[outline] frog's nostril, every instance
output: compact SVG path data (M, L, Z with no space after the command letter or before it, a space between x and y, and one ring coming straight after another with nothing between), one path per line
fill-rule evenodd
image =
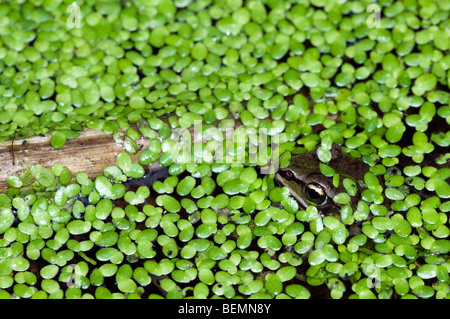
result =
M293 175L292 171L288 170L281 170L279 171L280 177L281 175L284 179L288 180L292 180L294 177L294 173Z

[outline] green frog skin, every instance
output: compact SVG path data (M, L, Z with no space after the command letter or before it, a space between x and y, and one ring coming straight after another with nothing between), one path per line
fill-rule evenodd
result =
M313 204L322 216L327 216L331 215L338 217L342 205L338 204L333 201L333 197L338 194L346 191L342 184L343 178L349 178L353 180L357 189L357 193L353 196L349 205L355 208L362 192L365 188L364 181L364 174L369 171L369 166L359 159L354 158L344 153L339 145L333 145L331 150L332 156L332 160L326 164L333 168L340 176L340 182L338 188L333 185L332 177L326 177L320 171L319 166L321 162L318 158L316 150L306 154L298 154L292 156L290 164L283 168L279 169L275 176L276 181L282 186L287 187L290 193L299 203L303 209Z

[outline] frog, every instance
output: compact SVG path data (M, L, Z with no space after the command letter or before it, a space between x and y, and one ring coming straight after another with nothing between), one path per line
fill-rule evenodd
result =
M326 165L330 166L340 177L339 185L336 188L333 183L333 178L323 175L320 170L320 160L317 154L317 148L308 153L298 154L292 155L290 163L286 166L278 170L275 174L275 180L280 187L286 187L289 191L290 195L299 202L299 209L305 209L309 206L315 206L322 217L331 216L335 217L339 219L341 209L343 205L334 202L333 198L340 193L347 192L343 185L342 181L346 178L351 179L356 187L356 192L348 205L355 209L363 191L366 187L364 183L364 176L371 167L360 159L353 157L342 150L341 146L334 143L330 150L331 154L331 159Z

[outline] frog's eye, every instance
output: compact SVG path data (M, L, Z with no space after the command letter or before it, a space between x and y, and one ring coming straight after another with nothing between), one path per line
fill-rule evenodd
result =
M304 192L306 196L309 203L313 205L321 205L325 203L327 199L327 196L322 186L316 183L310 183L305 185Z

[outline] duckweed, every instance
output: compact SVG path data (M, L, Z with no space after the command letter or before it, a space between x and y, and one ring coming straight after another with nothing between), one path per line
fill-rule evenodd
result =
M196 182L194 178L190 176L187 176L179 182L176 189L178 194L181 196L183 196L187 195L192 191L196 184Z
M449 268L444 256L450 252L448 218L450 190L448 160L448 66L445 4L420 6L405 1L383 7L380 27L370 27L368 3L345 2L326 7L324 1L269 3L229 1L225 4L182 1L130 5L91 3L82 4L81 28L70 29L60 7L51 1L38 6L11 1L0 7L9 19L0 32L5 41L0 54L4 61L0 83L0 141L30 141L34 135L47 136L54 151L68 146L67 140L76 139L84 128L101 130L124 148L115 165L106 167L101 175L72 174L68 167L32 165L17 175L3 177L11 188L0 196L0 297L41 298L311 298L313 290L328 298L448 298ZM321 206L303 207L286 187L276 184L277 167L288 167L295 157L308 153L315 158L314 178L327 179L329 199ZM334 145L340 145L342 152L361 160L358 165L335 157ZM168 168L164 179L150 173L156 165ZM149 146L141 149L143 138Z

